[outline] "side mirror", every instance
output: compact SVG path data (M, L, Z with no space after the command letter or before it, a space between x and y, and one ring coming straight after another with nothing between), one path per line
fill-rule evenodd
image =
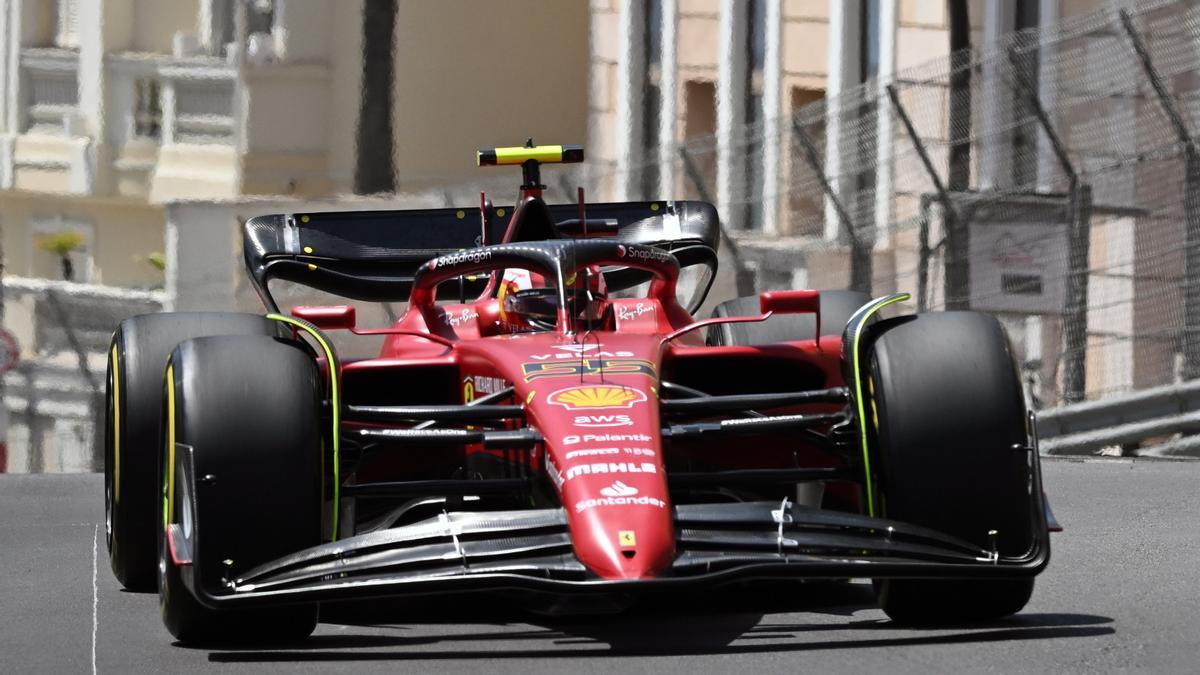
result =
M786 291L767 291L760 294L760 310L764 313L810 313L814 315L814 321L816 328L815 338L819 344L821 334L820 315L820 293L816 290L788 290Z
M334 330L338 329L353 330L356 325L356 311L354 307L349 305L339 306L304 306L294 307L291 312L292 316L307 321L322 330Z
M815 290L788 290L786 291L767 291L760 294L760 310L764 313L770 312L779 313L807 313L820 314L820 292Z

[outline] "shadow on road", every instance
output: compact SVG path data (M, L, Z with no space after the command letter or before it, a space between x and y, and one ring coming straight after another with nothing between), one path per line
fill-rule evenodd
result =
M380 610L378 602L370 606L342 606L322 609L322 622L346 626L344 635L318 635L298 644L215 651L208 655L212 662L315 662L403 660L474 660L618 656L739 654L1073 638L1115 634L1111 618L1084 614L1023 614L993 623L916 629L898 627L884 619L782 623L772 620L777 616L802 612L850 619L857 611L876 607L869 584L810 584L794 593L758 589L646 599L617 614L561 617L533 615L511 603L475 598L459 602L405 601L400 609ZM432 626L468 624L478 630L428 630ZM806 640L806 636L825 636L829 639Z

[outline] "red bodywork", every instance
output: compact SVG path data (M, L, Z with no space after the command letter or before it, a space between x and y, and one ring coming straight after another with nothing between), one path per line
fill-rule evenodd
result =
M379 388L382 381L420 388L421 398L407 402L468 403L478 395L513 386L512 402L525 406L525 424L542 434L545 443L519 454L468 446L466 455L492 454L498 461L519 464L525 470L545 473L566 513L576 556L600 579L653 579L670 566L675 556L675 534L667 475L671 465L741 468L834 467L842 461L791 436L759 434L721 442L664 443L658 401L660 380L690 382L711 393L758 393L841 385L841 340L836 335L768 346L706 346L702 329L718 320L696 321L676 299L677 272L652 280L646 298L605 300L600 315L607 319L601 326L581 326L560 306L557 331L503 334L499 330L500 303L494 298L499 275L494 270L487 288L475 303L435 304L436 285L413 288L408 309L389 330L356 332L363 334L388 334L378 358L344 363L341 374L347 397L354 398L356 388L373 390L362 399L375 403L388 398ZM815 291L764 293L762 311L817 313L820 299ZM363 481L396 478L421 462L415 459L359 467ZM328 328L349 328L343 309L306 307L293 312ZM518 211L542 195L539 185L524 185L520 195ZM858 490L832 484L827 493L840 494L856 510ZM840 408L835 404L810 404L795 411L832 412ZM732 320L760 321L766 316Z
M799 372L815 380L804 383L828 386L840 383L841 340L834 336L763 347L705 347L701 330L686 332L669 341L665 337L695 322L673 297L609 300L614 326L585 333L544 332L507 335L492 334L498 301L489 298L472 304L423 306L417 302L397 321L378 358L343 364L342 378L351 393L358 373L379 370L452 369L462 386L462 403L511 383L514 401L525 406L527 425L542 433L546 442L518 459L533 470L545 472L566 511L577 557L601 579L653 579L673 562L675 536L667 481L668 459L739 468L789 466L799 460L807 466L835 466L833 458L816 450L798 459L795 438L747 437L742 447L691 445L676 448L662 442L658 384L665 372L673 380L688 372L691 380L721 378L732 363L769 364L780 373ZM708 386L733 388L740 384L727 377ZM491 453L510 460L505 453L472 446L467 453ZM795 381L781 380L777 389L797 388ZM428 331L442 338L435 342L419 335ZM780 365L786 359L799 365L794 371ZM316 308L305 308L297 313L304 316ZM480 392L474 383L489 383Z

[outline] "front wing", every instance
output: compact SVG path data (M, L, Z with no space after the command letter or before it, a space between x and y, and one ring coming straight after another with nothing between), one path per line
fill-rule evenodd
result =
M889 520L798 505L787 501L679 505L674 508L677 557L658 579L598 580L574 557L565 510L558 508L515 511L446 513L421 523L360 535L310 548L223 579L218 589L200 583L196 531L200 524L192 517L190 532L173 523L168 530L170 555L181 570L184 582L202 604L215 608L318 602L419 594L520 590L566 595L624 593L759 580L801 578L1006 578L1034 576L1048 565L1050 549L1039 462L1034 458L1029 504L1034 540L1026 553L1012 558L930 529ZM184 480L192 480L191 452L177 453L177 470Z

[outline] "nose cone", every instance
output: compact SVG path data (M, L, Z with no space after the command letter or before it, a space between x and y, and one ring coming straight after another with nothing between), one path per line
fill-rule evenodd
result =
M636 579L656 577L674 561L675 536L662 455L659 405L656 388L661 360L661 338L653 335L602 333L580 342L566 342L557 336L541 335L504 341L496 348L523 349L518 358L498 352L493 362L519 362L520 369L507 378L513 381L518 400L524 401L527 420L545 439L545 468L558 493L567 516L576 556L601 579Z
M562 494L577 557L601 578L612 579L656 578L673 561L675 549L675 537L665 478L657 449L626 445L581 448L573 452L589 454L573 456L562 473L563 485Z
M547 471L558 489L567 515L577 557L601 578L615 579L655 578L673 561L675 549L674 527L659 439L657 405L637 415L622 414L617 417L622 425L599 429L579 428L579 423L593 423L588 416L577 416L565 434L547 434Z

